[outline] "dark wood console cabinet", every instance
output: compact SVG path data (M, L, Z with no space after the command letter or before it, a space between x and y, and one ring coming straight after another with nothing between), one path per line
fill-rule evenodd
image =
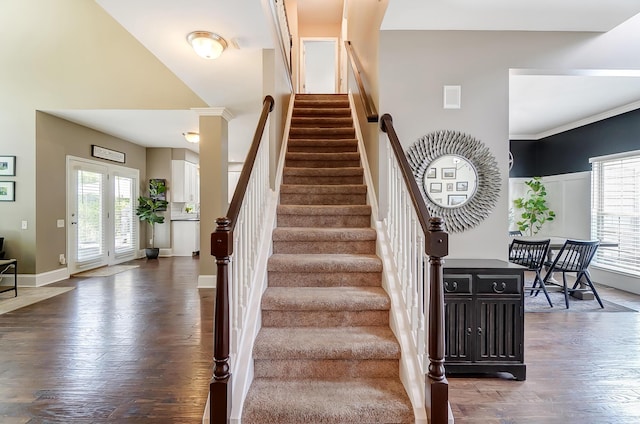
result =
M526 366L524 362L524 306L523 289L524 267L500 260L458 259L446 259L444 265L443 275L445 310L445 369L448 374L465 373L469 374L507 372L511 374L518 380L526 380Z

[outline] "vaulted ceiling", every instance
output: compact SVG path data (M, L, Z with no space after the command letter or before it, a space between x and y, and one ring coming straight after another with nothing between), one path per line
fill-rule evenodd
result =
M225 107L236 117L229 126L243 127L243 119L256 115L261 103L261 49L274 47L272 32L268 21L270 0L192 0L185 2L170 0L95 0L98 4L162 62L211 107ZM607 31L640 12L640 2L633 0L538 0L534 1L494 0L377 0L389 2L381 30L515 30L538 31ZM587 117L640 101L640 73L636 75L512 75L510 88L511 134L533 138ZM145 146L187 147L180 134L197 128L197 114L186 111L108 111L67 110L50 112L70 120ZM184 38L193 30L209 30L220 34L230 41L231 47L217 61L207 61L196 56ZM300 24L320 23L341 17L343 1L366 1L362 0L297 0ZM240 161L246 148L241 142L237 149L230 152L230 161ZM250 139L251 129L243 137L241 129L239 137ZM544 97L553 95L553 103ZM114 124L126 122L126 126Z

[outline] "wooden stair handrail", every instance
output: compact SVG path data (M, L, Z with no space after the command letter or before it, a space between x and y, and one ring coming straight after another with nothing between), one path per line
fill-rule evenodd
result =
M210 399L209 403L211 424L223 424L229 422L231 410L232 392L229 350L230 350L229 305L229 274L228 267L233 250L233 233L247 189L269 113L273 110L274 100L272 96L267 95L263 102L262 112L254 135L251 147L248 153L231 202L226 216L216 219L217 228L211 235L211 253L216 259L217 270L214 327L214 365L213 376L210 382Z
M410 195L411 200L426 238L425 253L429 258L430 267L429 278L429 313L428 346L429 365L426 384L430 389L431 416L429 422L433 424L444 424L448 422L448 383L445 376L444 358L445 350L443 265L443 257L448 254L448 234L444 228L444 220L439 217L431 217L425 203L393 125L392 115L384 114L381 119L381 128L387 135Z
M370 90L366 90L369 85L367 81L354 49L350 41L346 40L344 43L354 76L360 92L360 96L363 102L366 117L368 122L378 122L378 113L374 103L370 95Z

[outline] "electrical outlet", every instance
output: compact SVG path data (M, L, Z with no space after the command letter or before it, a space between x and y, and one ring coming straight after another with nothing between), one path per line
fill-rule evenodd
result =
M64 254L60 254L59 257L59 262L61 265L65 265L66 263L66 259Z
M64 228L65 225L64 220L65 219L58 219L57 222L57 228Z

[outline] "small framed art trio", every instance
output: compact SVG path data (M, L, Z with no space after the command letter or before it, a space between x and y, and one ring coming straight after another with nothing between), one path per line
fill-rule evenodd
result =
M0 197L0 201L15 201L15 181L1 180L3 177L12 176L16 176L16 156L0 156Z

